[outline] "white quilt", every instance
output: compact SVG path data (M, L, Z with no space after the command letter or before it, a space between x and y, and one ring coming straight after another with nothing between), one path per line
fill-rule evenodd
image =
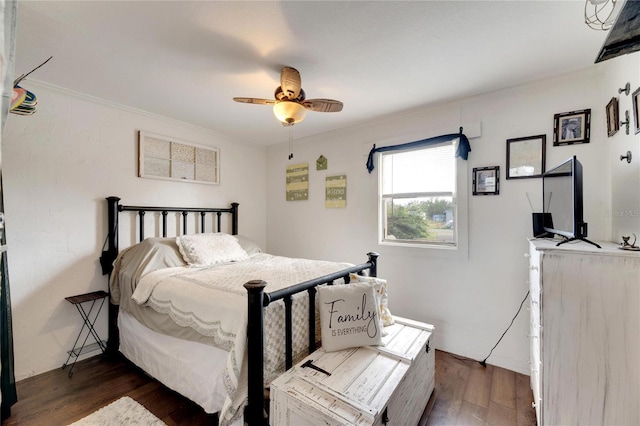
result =
M224 379L227 396L224 407L220 415L220 425L226 425L241 417L247 396L247 368L246 345L247 313L247 291L242 285L251 280L260 279L269 283L264 291L269 292L347 268L352 264L281 257L260 253L251 256L249 260L210 267L194 268L175 267L158 270L145 275L140 279L132 298L138 304L151 307L156 311L170 316L178 325L189 327L206 336L212 337L218 347L229 351ZM265 386L284 369L284 311L282 303L274 303L265 310ZM307 322L308 302L305 291L295 302L293 307L294 333L294 354L296 358L303 355L308 341Z

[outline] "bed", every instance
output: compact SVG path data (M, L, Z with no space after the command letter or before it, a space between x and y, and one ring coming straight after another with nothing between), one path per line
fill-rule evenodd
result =
M119 197L107 197L108 237L101 259L104 273L110 274L110 296L108 352L119 352L159 381L197 403L208 413L218 413L219 424L265 424L265 390L273 379L318 347L320 338L316 301L316 286L349 283L351 273L376 275L378 253L368 253L368 261L360 265L274 256L264 253L254 242L238 234L238 203L222 208L187 208L121 205ZM136 218L132 229L138 229L137 242L120 250L120 217L125 211ZM169 218L176 222L179 237L167 238ZM145 218L150 215L156 236L146 237ZM200 260L212 252L223 256L213 263ZM199 235L186 236L189 223ZM191 263L193 253L201 256Z

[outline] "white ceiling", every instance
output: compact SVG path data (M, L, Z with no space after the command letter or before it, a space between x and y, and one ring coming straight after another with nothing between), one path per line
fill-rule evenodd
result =
M39 80L102 99L217 131L235 140L267 145L289 140L289 130L278 123L269 106L234 103L233 96L272 98L283 65L299 69L307 98L329 98L344 101L344 111L337 113L309 112L305 120L291 128L294 139L352 126L454 99L466 97L591 66L607 34L589 29L583 21L584 0L522 1L449 1L257 1L19 1L15 75L27 72L52 55L53 59L21 84L29 90L29 79ZM42 100L38 108L48 108Z

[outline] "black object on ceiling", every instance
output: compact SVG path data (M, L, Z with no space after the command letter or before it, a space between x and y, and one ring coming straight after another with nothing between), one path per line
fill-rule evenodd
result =
M601 62L618 56L635 52L640 50L640 1L636 0L627 0L625 3L607 37L604 44L596 58L595 63Z

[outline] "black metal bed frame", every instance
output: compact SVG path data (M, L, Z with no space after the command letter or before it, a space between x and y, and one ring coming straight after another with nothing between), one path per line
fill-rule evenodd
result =
M309 298L309 333L308 348L310 353L316 350L315 322L316 324L315 303L316 286L323 284L332 285L335 280L342 279L349 283L349 273L359 273L368 269L370 276L376 276L378 253L370 252L366 263L347 268L337 272L296 284L287 288L271 292L264 292L267 282L260 280L250 281L244 285L248 293L248 315L247 338L248 364L248 402L245 412L245 422L251 426L267 424L264 414L264 309L272 303L282 299L285 307L285 368L290 369L293 364L292 323L292 304L294 295L306 291ZM169 212L182 213L182 234L186 233L188 213L199 213L201 222L200 232L204 232L206 214L217 214L216 232L221 232L221 217L223 213L231 214L231 234L238 235L238 203L232 203L230 208L190 208L135 206L124 206L119 203L120 197L111 196L106 198L108 206L108 228L107 249L102 253L103 272L111 274L112 264L118 254L118 237L119 213L124 211L137 212L139 228L139 241L144 240L144 219L146 212L162 212L162 236L167 237L167 217ZM118 306L109 303L109 326L107 350L110 354L118 352L119 338L117 324ZM104 265L109 265L105 270Z

